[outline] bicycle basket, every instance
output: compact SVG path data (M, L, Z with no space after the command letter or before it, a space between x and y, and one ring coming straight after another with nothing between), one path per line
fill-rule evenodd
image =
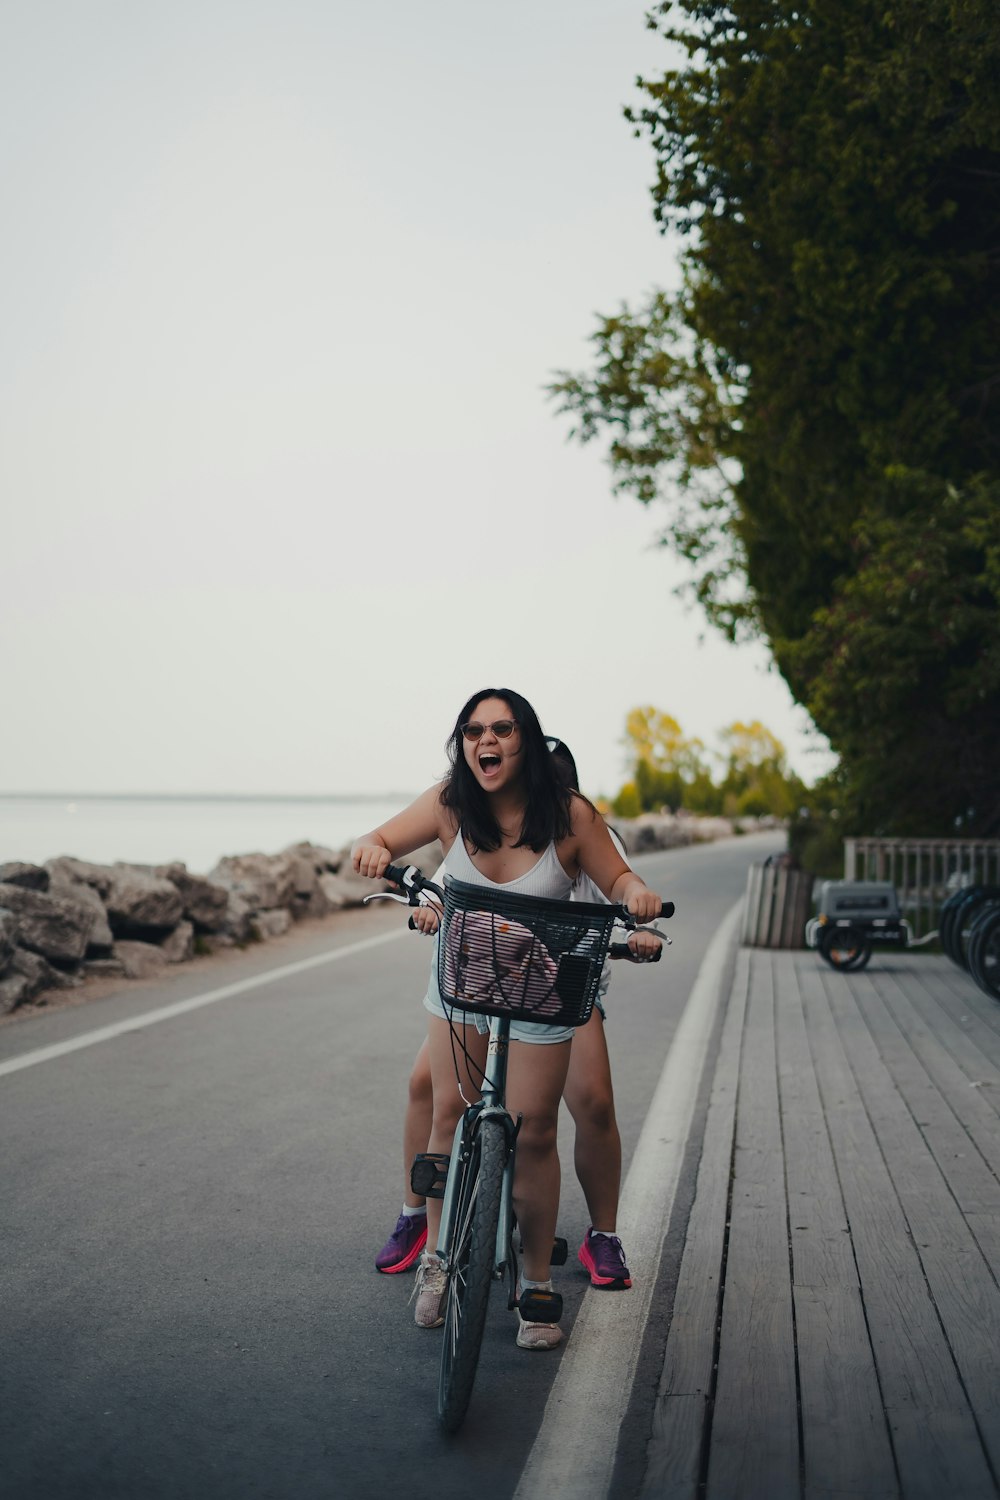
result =
M615 908L605 905L527 897L446 877L443 925L438 946L438 984L443 1002L467 1011L562 1026L581 1026L591 1014L615 919Z

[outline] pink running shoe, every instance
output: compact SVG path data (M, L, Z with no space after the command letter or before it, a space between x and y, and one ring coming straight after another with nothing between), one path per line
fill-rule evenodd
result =
M589 1273L592 1287L609 1290L623 1290L631 1288L632 1283L620 1240L617 1236L595 1235L589 1227L578 1253L578 1260Z

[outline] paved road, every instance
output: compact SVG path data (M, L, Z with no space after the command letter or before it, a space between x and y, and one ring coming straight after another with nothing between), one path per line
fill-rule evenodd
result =
M559 1357L530 1359L514 1347L510 1316L495 1297L472 1412L458 1439L443 1440L433 1419L438 1336L414 1328L407 1303L413 1279L377 1277L370 1260L398 1212L399 1136L406 1073L424 1031L420 1005L429 948L411 935L306 968L302 964L399 928L398 908L352 913L260 950L178 971L171 978L0 1028L2 1064L275 970L280 977L158 1022L0 1076L0 1137L3 1154L0 1268L3 1344L0 1366L0 1491L7 1500L310 1500L333 1496L367 1500L402 1485L416 1497L511 1496L530 1450ZM777 846L777 839L759 837L643 858L643 877L677 902L673 947L658 970L616 972L609 1029L627 1166L687 996L718 922L744 889L746 864ZM586 1227L584 1204L571 1172L571 1134L566 1130L561 1230L575 1245ZM561 1281L571 1327L587 1282L568 1265Z

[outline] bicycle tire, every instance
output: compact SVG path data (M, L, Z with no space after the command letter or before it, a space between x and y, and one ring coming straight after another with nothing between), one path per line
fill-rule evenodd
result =
M974 922L967 946L968 971L981 990L995 999L1000 998L1000 901L994 900L985 905Z
M985 910L1000 897L1000 890L992 886L979 886L967 892L967 898L959 910L952 938L952 943L956 963L971 974L970 949L973 934Z
M953 892L945 899L939 911L938 922L939 943L943 951L952 962L958 963L953 946L953 934L958 912L966 893L965 888Z
M438 1393L438 1419L445 1432L454 1433L461 1425L468 1409L478 1364L494 1267L502 1181L508 1154L507 1134L501 1120L486 1118L478 1122L459 1194L456 1215L455 1241L450 1260Z
M824 929L820 937L819 950L822 957L830 966L839 972L846 972L863 968L871 958L872 949L854 929L845 929L831 926Z

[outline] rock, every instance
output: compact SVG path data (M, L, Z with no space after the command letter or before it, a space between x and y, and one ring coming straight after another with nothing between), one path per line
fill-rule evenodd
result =
M74 964L82 959L86 951L91 925L91 917L87 910L76 903L11 884L2 884L0 888L0 906L14 912L18 925L18 944L40 954L56 964Z
M281 935L290 929L292 922L292 915L286 907L272 910L262 911L254 914L250 919L250 932L252 936L261 941Z
M212 954L239 946L236 939L226 932L206 934L199 939L199 945L205 952Z
M142 979L154 976L161 971L166 961L159 945L136 940L123 940L115 942L112 957L121 963L125 976L131 979Z
M341 867L349 851L343 850L336 851L327 847L303 841L289 846L282 852L290 857L305 859L311 863L317 875L324 873L336 873Z
M74 988L82 982L76 975L63 972L55 968L39 955L22 948L17 951L12 959L9 972L23 976L28 981L28 993L20 1003L34 999L45 990Z
M0 974L13 953L17 940L18 924L15 913L4 907L0 907Z
M0 979L0 1015L9 1014L28 999L30 994L30 983L25 976L18 974L13 974Z
M386 882L373 881L359 876L350 870L350 873L328 874L319 877L320 889L332 908L337 909L347 906L359 905L365 897L389 888Z
M159 938L177 926L183 915L183 902L179 892L172 882L126 865L115 865L112 884L106 898L108 920L116 938L133 938L141 940Z
M180 894L183 905L183 916L194 924L197 931L210 932L221 930L225 922L229 895L228 888L205 877L189 873L183 863L174 863L169 865L156 867L155 873L173 884Z
M308 918L320 918L328 915L333 908L319 883L326 876L322 876L318 878L316 889L310 894L308 898L298 897L293 898L290 909L292 918L296 921Z
M251 938L250 923L254 908L237 892L230 892L225 921L220 934L210 934L209 936L225 935L237 944L243 944Z
M110 952L113 942L113 938L103 901L95 888L83 882L69 882L58 875L53 877L49 893L84 909L89 915L90 926L87 941L86 954L90 957L101 957Z
M114 875L112 867L83 861L67 856L62 856L46 862L45 868L49 873L52 881L61 883L82 884L92 887L103 900L110 890Z
M172 964L186 962L194 957L194 927L190 921L182 921L159 945L160 950L167 962Z
M0 883L8 883L43 892L48 890L50 877L48 872L44 867L17 861L0 864Z
M85 978L103 978L125 977L125 966L120 959L110 957L84 961L82 972Z
M250 909L256 911L267 910L290 905L295 893L294 861L287 855L246 854L222 858L209 874L209 879L243 898Z

